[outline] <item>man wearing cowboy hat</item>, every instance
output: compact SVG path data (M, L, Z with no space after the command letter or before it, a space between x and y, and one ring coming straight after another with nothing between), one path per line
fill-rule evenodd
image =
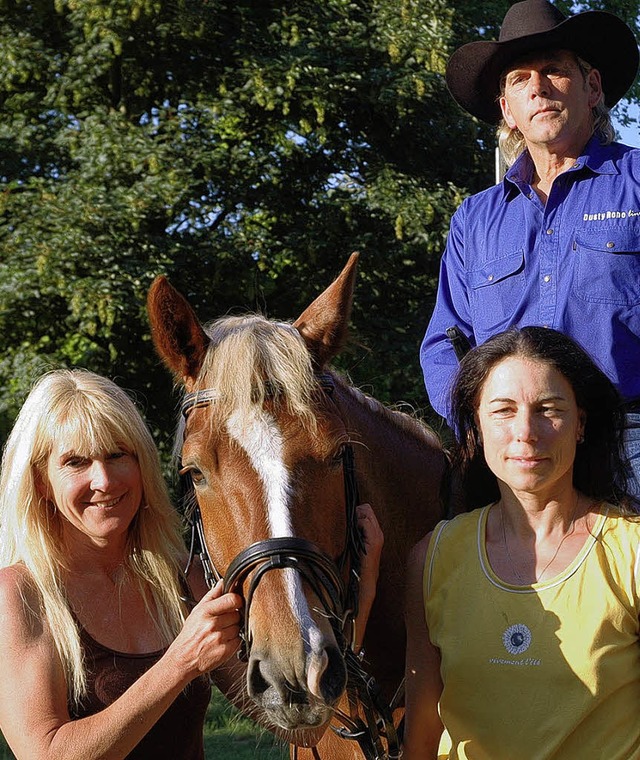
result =
M500 150L510 168L500 184L466 199L454 215L442 261L436 305L421 348L421 362L432 407L443 416L448 417L450 384L458 360L445 330L456 326L473 347L510 326L545 325L559 330L574 338L590 353L615 384L626 402L628 415L627 449L636 470L635 485L640 496L640 150L613 142L614 132L608 112L632 86L639 65L638 45L630 28L614 14L591 10L567 18L546 0L525 0L512 6L505 15L498 42L479 41L464 45L452 54L445 74L454 99L474 117L499 125Z

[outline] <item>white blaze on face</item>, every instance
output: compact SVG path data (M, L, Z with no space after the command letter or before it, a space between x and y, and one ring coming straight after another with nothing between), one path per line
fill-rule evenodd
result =
M232 414L227 423L228 433L244 450L263 485L267 509L267 515L271 538L288 537L294 536L289 508L290 478L283 460L283 438L275 420L264 414L247 421ZM284 575L288 599L294 618L299 621L303 640L307 649L319 656L322 650L322 635L311 616L299 574L292 569L287 568L281 571Z

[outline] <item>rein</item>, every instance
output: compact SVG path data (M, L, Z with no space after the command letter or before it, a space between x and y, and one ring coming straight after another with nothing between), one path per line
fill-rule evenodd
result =
M310 541L297 537L272 538L257 542L242 550L232 561L224 574L220 573L211 559L206 543L201 511L194 497L191 518L191 539L186 575L194 558L196 539L206 582L209 588L222 579L224 592L239 591L252 573L244 607L244 620L240 629L241 647L238 657L248 661L252 644L249 625L250 608L256 588L266 573L274 569L292 568L298 572L321 601L343 654L347 670L347 693L351 715L336 710L336 717L342 721L344 728L330 727L337 735L357 742L366 760L393 760L402 754L392 716L394 705L385 704L374 678L364 670L360 659L353 650L358 601L360 558L364 550L363 539L357 523L356 507L360 503L352 446L348 443L342 445L341 457L343 470L346 516L345 547L336 562ZM186 394L181 405L181 412L185 420L193 409L208 406L220 398L218 391L210 388ZM335 387L332 376L326 373L318 376L320 388L331 397ZM194 492L189 474L181 476L189 481L182 493ZM358 714L359 703L364 711L366 723ZM344 571L348 567L347 584L343 580ZM388 748L386 754L382 742L384 735ZM293 757L297 759L297 747L293 746ZM318 758L317 750L313 747L314 758Z

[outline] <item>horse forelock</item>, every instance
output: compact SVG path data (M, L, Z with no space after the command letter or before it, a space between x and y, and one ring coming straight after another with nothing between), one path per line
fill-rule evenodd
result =
M215 403L218 421L228 420L232 415L236 420L245 421L249 424L262 415L265 401L272 400L274 406L298 418L305 428L314 430L316 423L313 399L317 384L310 355L298 330L289 323L271 321L259 315L249 315L238 317L223 317L204 327L211 342L193 389L215 388L220 397Z

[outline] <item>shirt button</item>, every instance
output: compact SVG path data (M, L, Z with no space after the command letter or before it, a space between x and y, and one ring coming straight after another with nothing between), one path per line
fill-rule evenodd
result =
M606 247L609 249L611 249L615 247L615 243L611 241L610 241L606 243Z
M548 235L552 235L553 234L553 230L554 229L550 228L546 230L546 234Z
M487 278L489 282L493 281L494 277L493 275L489 275Z
M546 283L550 282L551 278L551 276L549 275L545 275L544 278L543 277L545 283Z
M580 167L580 163L575 163L572 168L575 169L581 168Z

